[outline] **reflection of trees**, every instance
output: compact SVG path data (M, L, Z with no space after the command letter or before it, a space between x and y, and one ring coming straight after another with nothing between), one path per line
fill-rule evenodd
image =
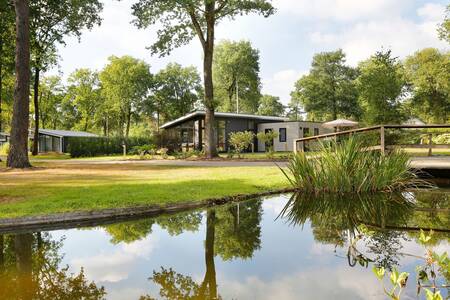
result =
M204 278L200 284L196 283L191 277L178 273L169 267L169 269L162 267L160 271L154 271L151 280L160 286L160 296L165 299L221 299L217 289L215 262L214 258L216 254L220 255L223 259L244 258L252 257L255 250L260 248L260 234L261 230L260 225L262 210L262 202L258 200L246 202L215 209L209 209L206 214L206 236L204 246L205 272ZM141 300L147 300L154 299L147 295L141 298Z
M202 220L202 216L201 212L195 211L197 212L192 212L180 213L173 215L162 216L157 218L156 222L171 235L179 235L185 231L189 231L193 232L198 231L200 225Z
M142 219L144 220L133 221L115 224L106 226L105 229L111 236L111 242L115 244L122 242L129 243L142 239L152 232L152 226L154 223L154 219Z
M88 282L82 269L78 274L69 273L68 266L61 268L59 266L63 257L58 253L62 245L62 240L53 242L48 234L34 233L25 233L27 234L7 235L2 236L0 240L0 252L3 258L2 264L0 268L0 294L3 299L59 299L63 300L76 299L103 299L105 292L103 287L98 287L92 282Z
M369 259L355 249L355 239L359 240L361 236L361 225L365 224L381 228L370 232L371 238L367 240L369 252L376 254L377 265L390 266L398 261L398 252L401 248L400 238L404 235L382 229L392 225L406 225L409 217L413 214L414 204L399 194L385 194L361 196L347 196L326 194L316 195L295 194L288 202L279 217L287 219L291 224L303 225L309 220L316 241L341 247L348 243L347 259L352 267L358 262L365 267Z
M260 237L261 229L260 224L262 212L262 200L254 200L249 202L239 203L217 211L218 227L217 225L215 244L217 254L221 256L225 260L229 260L235 258L247 259L252 257L255 250L260 249Z

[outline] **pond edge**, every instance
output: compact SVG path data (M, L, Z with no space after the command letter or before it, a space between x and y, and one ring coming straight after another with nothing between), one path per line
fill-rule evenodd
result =
M0 233L14 233L36 231L41 231L63 229L86 226L94 226L114 223L120 221L132 220L144 217L152 217L164 214L171 214L190 210L194 209L205 208L248 200L259 197L288 193L297 191L296 187L280 189L248 194L240 194L216 198L211 198L203 200L177 203L162 205L147 205L102 209L59 213L44 215L28 216L12 218L0 218Z

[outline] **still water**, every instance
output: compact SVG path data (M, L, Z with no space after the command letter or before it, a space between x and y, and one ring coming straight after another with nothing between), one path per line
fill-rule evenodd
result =
M416 296L415 267L424 263L418 256L424 255L425 249L418 241L418 228L431 228L436 229L430 244L437 253L450 252L450 189L430 192L423 191L396 195L383 195L359 198L333 198L298 195L280 195L208 209L93 227L36 232L2 234L0 240L0 299L267 299L385 299L382 286L371 271L374 265L394 268L411 273L406 289L402 294L402 299L424 299L424 294ZM437 284L448 284L449 278L439 277ZM449 291L445 288L440 291L446 297Z

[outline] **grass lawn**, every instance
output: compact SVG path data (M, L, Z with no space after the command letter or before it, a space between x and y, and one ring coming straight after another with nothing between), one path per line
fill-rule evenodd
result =
M67 163L55 160L51 162L34 162L35 169L29 170L4 170L4 162L0 164L0 218L74 211L121 207L151 204L160 204L200 200L218 197L252 193L283 188L289 185L277 167L202 167L167 166L126 163L106 163L97 164L86 162L73 162Z

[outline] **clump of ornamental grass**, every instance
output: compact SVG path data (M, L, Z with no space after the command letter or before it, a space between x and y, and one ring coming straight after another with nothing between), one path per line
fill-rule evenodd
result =
M321 151L308 157L303 151L292 156L288 163L287 170L281 169L293 187L306 192L349 193L371 193L383 191L388 192L401 191L409 188L430 187L428 183L418 178L417 174L410 168L408 155L404 152L396 151L383 155L377 151L369 151L360 138L351 137L344 141L332 143L331 147L320 146Z

